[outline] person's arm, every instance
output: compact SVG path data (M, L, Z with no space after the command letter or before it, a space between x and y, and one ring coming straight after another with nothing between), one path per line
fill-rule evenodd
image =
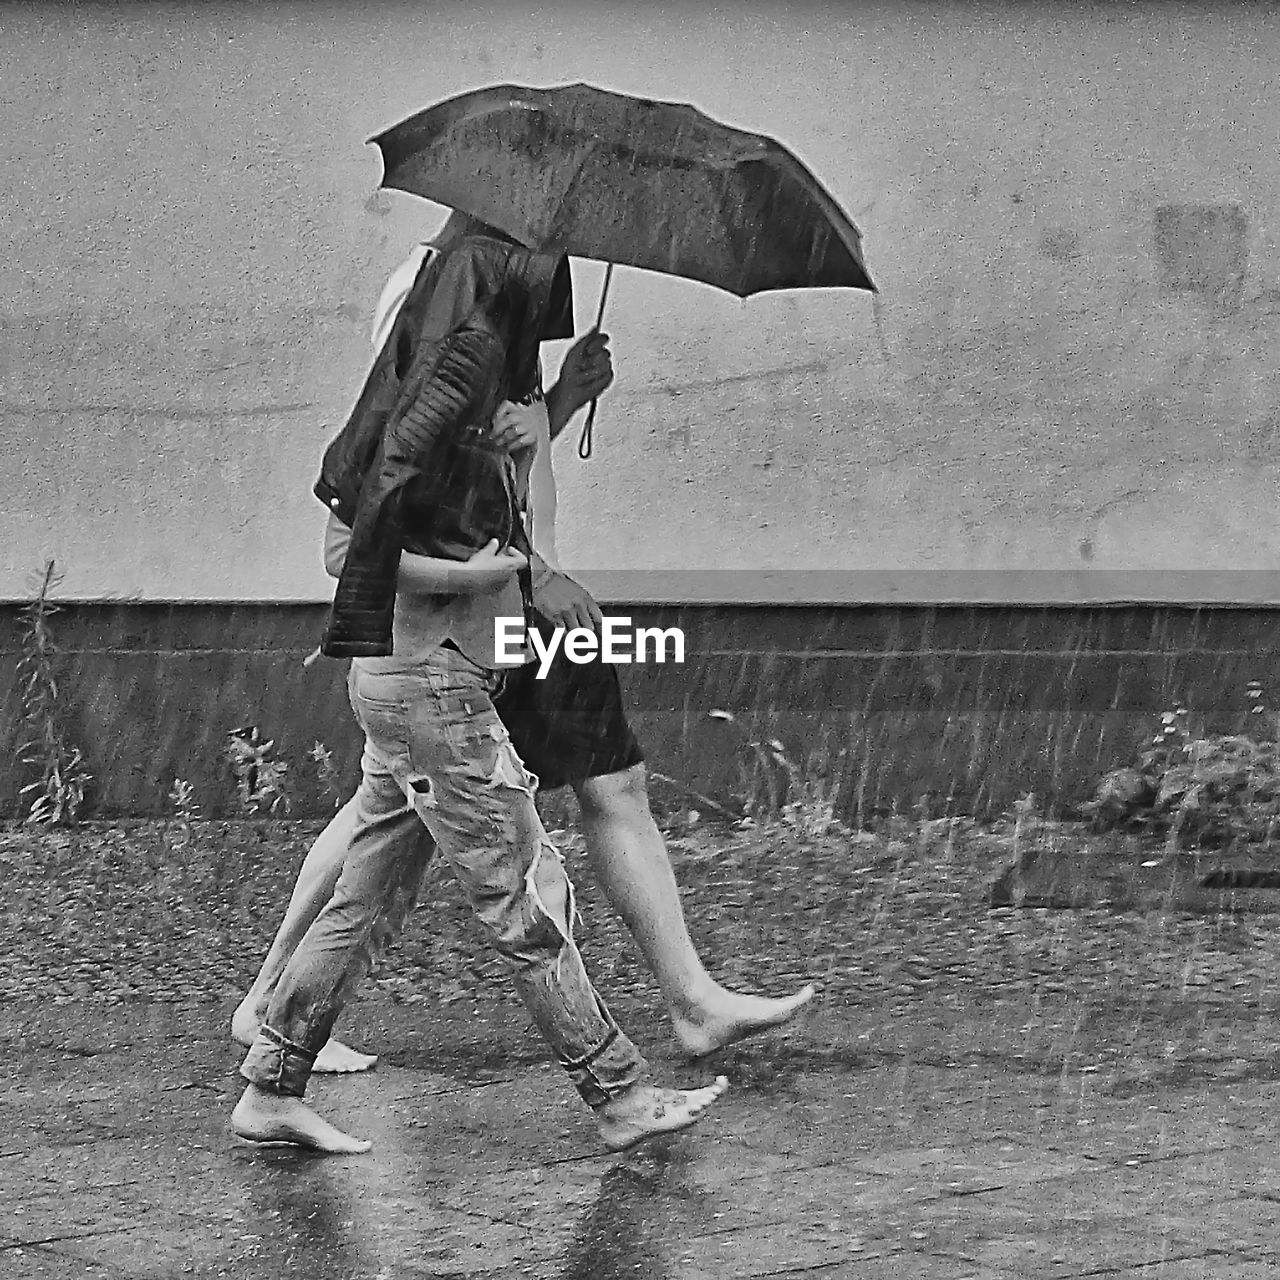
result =
M551 439L555 439L576 413L607 390L614 378L608 335L592 331L574 344L566 355L557 382L545 395L549 418Z
M489 546L476 553L468 561L457 561L402 551L396 578L396 591L406 594L475 594L498 586L525 563L525 558L513 549L498 552L495 539ZM326 573L340 579L352 531L331 511L325 533L324 560Z
M602 619L599 607L586 589L562 571L551 568L535 551L531 557L533 604L535 609L554 624L561 625L567 629L582 628L598 632Z
M559 571L551 567L535 549L530 558L530 563L532 574L532 589L536 595Z
M568 424L581 405L573 403L573 399L567 392L562 381L558 381L545 395L550 427L550 438L554 441Z

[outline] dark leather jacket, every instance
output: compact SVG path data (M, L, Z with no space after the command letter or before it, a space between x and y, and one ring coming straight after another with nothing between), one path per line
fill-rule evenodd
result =
M521 399L537 383L539 342L572 334L572 299L567 258L536 253L495 234L472 234L453 240L423 266L372 369L347 424L327 449L314 493L353 531L321 648L328 657L362 657L390 655L398 563L402 550L462 561L494 538L529 555L510 456L489 443L489 425L500 401ZM528 573L521 574L527 611L531 606Z

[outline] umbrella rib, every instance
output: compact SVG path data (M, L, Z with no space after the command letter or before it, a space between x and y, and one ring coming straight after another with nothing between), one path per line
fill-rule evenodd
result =
M579 182L585 170L587 162L600 146L600 137L593 137L589 148L580 151L573 174L560 193L548 230L549 235L553 228L558 228L569 197Z
M851 238L853 250L860 255L862 237L861 233L848 217L835 199L829 194L809 168L793 152L775 141L771 148L774 160L780 169L789 170L800 186L806 190L848 248Z

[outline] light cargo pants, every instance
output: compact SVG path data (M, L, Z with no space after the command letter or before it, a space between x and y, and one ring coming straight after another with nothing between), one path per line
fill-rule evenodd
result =
M240 1069L244 1078L281 1095L303 1096L316 1055L326 1042L339 1013L389 938L399 932L437 849L451 867L512 975L515 985L540 1032L588 1105L596 1107L647 1079L648 1066L593 989L572 936L573 892L560 855L546 833L534 805L535 778L525 769L491 703L503 674L485 669L451 647L441 646L410 672L373 673L353 663L349 680L350 701L366 737L350 849L332 897L308 930L277 986L261 1032ZM402 835L406 798L433 839L407 842Z

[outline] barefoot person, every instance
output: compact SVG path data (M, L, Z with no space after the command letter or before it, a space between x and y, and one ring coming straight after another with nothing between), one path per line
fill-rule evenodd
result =
M498 401L526 394L536 377L537 343L572 326L567 260L536 254L493 236L461 237L422 271L347 425L327 451L318 490L331 504L325 564L339 578L323 649L332 657L352 656L349 697L366 738L351 837L334 890L286 965L240 1072L249 1084L231 1115L234 1132L251 1141L292 1143L330 1152L364 1152L370 1145L320 1118L303 1101L308 1079L345 1002L416 897L426 862L437 850L448 861L511 976L537 1027L590 1108L605 1146L614 1151L691 1124L728 1087L724 1078L693 1090L659 1089L650 1081L647 1064L591 986L572 936L573 888L533 803L535 785L494 708L493 697L506 677L494 651L495 619L532 614L527 538L519 517L528 483L529 450L513 455L484 437ZM387 837L409 801L432 842Z
M598 659L582 665L571 663L560 648L544 679L537 679L532 665L511 673L494 704L518 752L544 792L568 784L580 803L588 863L605 897L633 935L662 992L679 1046L692 1057L702 1056L753 1033L784 1024L813 997L812 986L779 1000L728 991L707 973L688 932L673 871L647 799L643 753L627 721L616 672ZM556 489L551 464L551 442L578 411L608 388L614 378L607 336L593 332L574 345L566 357L559 380L543 400L536 390L529 405L503 404L495 418L494 438L508 447L534 447L529 483L534 554L533 603L539 626L596 626L600 611L586 591L560 571L555 542ZM330 897L341 872L355 821L355 800L338 812L307 854L282 923L254 982L232 1017L232 1036L243 1045L252 1043L288 958ZM407 293L430 253L477 224L456 214L433 244L420 246L393 275L382 295L374 328L374 347L383 348ZM334 1039L324 1046L315 1064L316 1071L351 1072L371 1068L377 1060ZM408 802L398 816L385 818L387 840L431 841Z

